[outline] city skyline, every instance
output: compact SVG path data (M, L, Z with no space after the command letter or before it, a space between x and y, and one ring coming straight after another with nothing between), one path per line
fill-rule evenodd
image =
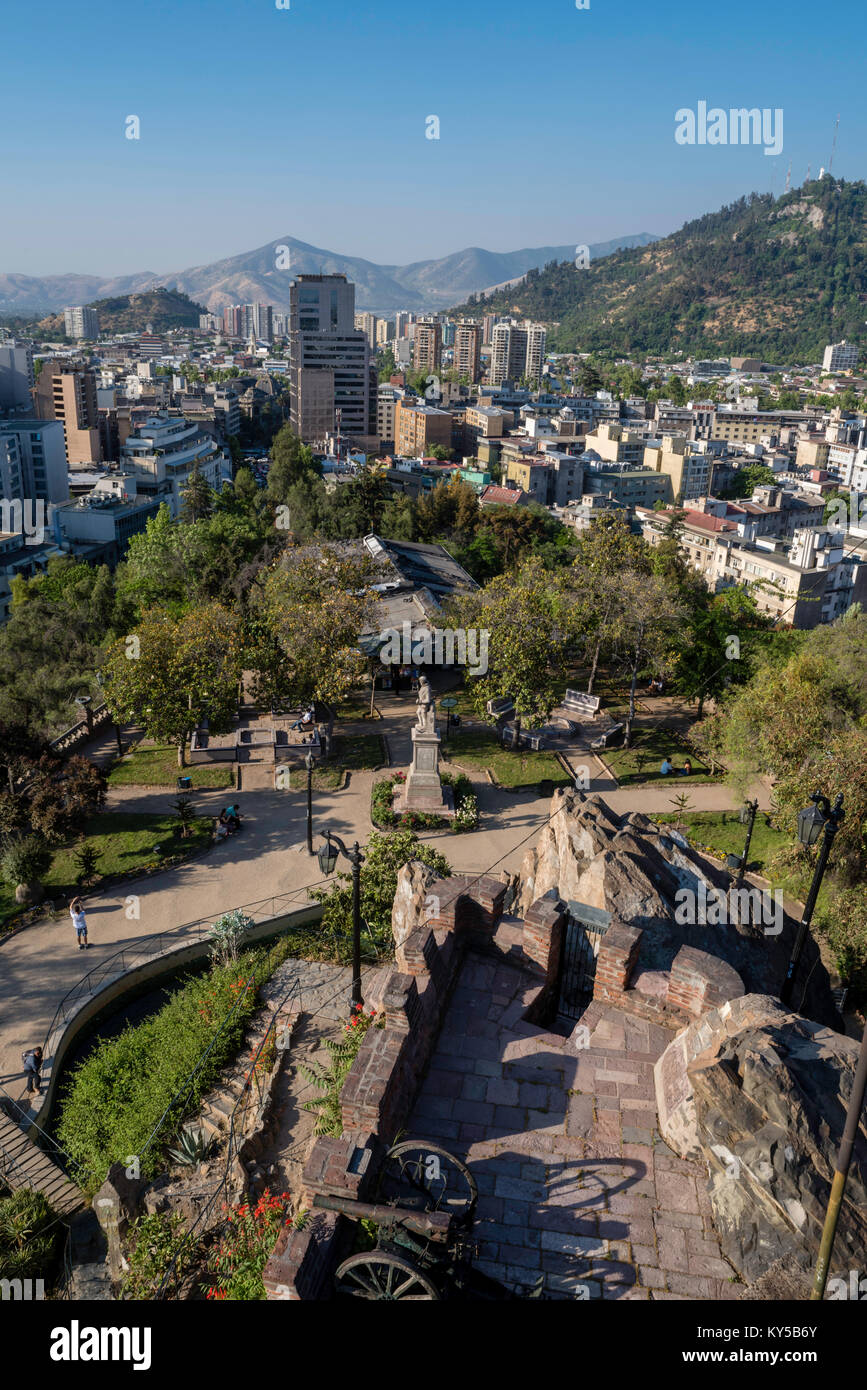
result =
M264 1L239 13L220 0L205 11L190 5L149 8L148 34L156 36L155 61L141 61L115 9L100 1L77 16L53 3L36 52L21 13L8 19L8 42L21 60L7 79L7 100L28 110L5 164L10 206L27 204L49 180L64 217L35 226L6 226L0 245L0 272L30 275L164 273L217 260L268 241L281 226L308 244L335 247L386 265L439 256L473 245L493 250L606 240L646 229L661 235L750 191L782 193L790 160L793 187L830 162L836 116L841 115L833 172L849 179L861 175L865 99L858 81L858 45L815 45L816 10L775 0L760 11L737 0L724 12L678 18L632 0L577 9L572 0L550 0L532 10L516 3L443 6L430 15L369 14L336 0L294 0L286 11ZM782 149L770 157L758 144L685 146L675 141L676 112L706 106L779 110L786 116ZM99 83L46 90L42 73L81 65L100 53ZM847 1L824 13L843 31L859 12ZM506 196L506 168L520 172L528 197ZM226 91L225 36L232 32L231 83ZM159 40L163 17L172 42ZM429 139L435 115L439 139Z

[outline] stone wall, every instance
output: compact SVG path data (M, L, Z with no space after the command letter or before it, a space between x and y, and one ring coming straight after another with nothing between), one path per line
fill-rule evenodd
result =
M328 1297L332 1270L347 1251L352 1227L344 1217L316 1206L317 1199L372 1200L380 1161L407 1121L467 946L496 948L508 883L490 876L457 875L441 880L420 864L409 863L400 870L392 920L396 948L394 968L388 974L381 994L385 1026L368 1028L341 1092L343 1134L317 1138L303 1170L300 1205L316 1214L303 1230L285 1229L266 1266L263 1276L269 1299L293 1300ZM554 978L566 908L554 896L530 908L525 923L509 927L499 947L536 977Z

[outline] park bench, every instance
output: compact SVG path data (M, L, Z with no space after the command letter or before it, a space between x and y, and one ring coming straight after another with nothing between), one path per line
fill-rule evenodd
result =
M591 741L590 748L593 751L601 751L606 749L612 745L619 736L622 736L625 726L621 723L616 723L596 738Z
M564 708L592 717L598 712L600 704L600 698L581 691L572 690L567 688L562 703Z

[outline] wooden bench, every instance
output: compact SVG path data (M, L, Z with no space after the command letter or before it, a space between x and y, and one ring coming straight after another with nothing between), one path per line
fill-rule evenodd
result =
M562 702L563 707L585 715L594 716L598 712L600 704L600 698L581 691L567 689Z

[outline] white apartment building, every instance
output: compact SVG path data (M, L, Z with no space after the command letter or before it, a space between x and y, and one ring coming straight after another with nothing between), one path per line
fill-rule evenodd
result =
M98 316L95 310L84 306L75 306L64 309L65 333L67 337L77 339L96 340L99 332Z
M545 357L546 331L542 325L529 323L520 324L515 321L507 321L496 324L492 331L491 361L488 376L489 383L494 386L500 386L506 381L517 383L526 377L532 381L540 381Z
M231 477L231 461L214 439L195 425L182 418L159 415L147 419L124 443L121 459L121 469L134 475L138 497L155 496L168 503L173 519L179 515L185 489L197 462L205 479L214 490L219 491L224 480Z
M824 370L835 372L853 370L857 367L859 358L859 348L843 339L840 343L827 345L824 352L822 365Z

